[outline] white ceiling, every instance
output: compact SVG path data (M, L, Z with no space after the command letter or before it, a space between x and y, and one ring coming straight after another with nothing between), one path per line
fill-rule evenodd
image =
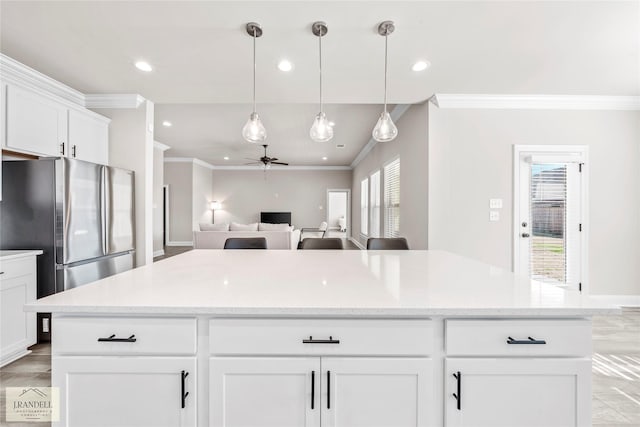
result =
M324 109L329 119L335 122L335 135L332 141L325 143L312 142L308 133L318 108L318 104L267 104L259 106L259 114L267 130L268 155L296 165L315 165L348 166L371 137L371 132L382 109L381 105L326 105ZM251 111L251 105L239 104L163 104L155 106L155 139L173 147L164 154L168 157L195 157L214 165L242 165L263 155L263 147L258 144L249 144L242 139L241 130ZM172 127L161 126L164 119L172 122ZM337 148L337 144L344 144L345 148ZM223 160L226 155L230 160ZM326 155L327 160L321 160Z
M0 51L84 93L138 93L156 103L156 139L173 147L168 155L197 157L220 165L222 155L251 157L255 147L244 145L238 137L251 103L252 40L243 29L247 21L260 22L265 34L258 41L258 108L267 126L271 154L296 164L324 164L317 159L327 154L330 165L348 165L369 138L382 98L384 40L375 32L379 22L388 19L396 21L396 32L389 37L389 102L406 104L424 101L434 93L640 95L640 1L333 1L14 1L0 1ZM317 108L317 38L311 34L310 24L317 20L326 20L330 31L323 41L324 93L330 118L336 122L336 142L345 142L346 148L341 152L332 144L314 147L306 135ZM412 72L411 65L418 59L426 59L433 65L423 73ZM135 61L143 59L154 65L154 71L144 74L133 67ZM294 71L285 74L275 67L282 57L294 62ZM175 123L172 129L163 129L159 123L166 119Z

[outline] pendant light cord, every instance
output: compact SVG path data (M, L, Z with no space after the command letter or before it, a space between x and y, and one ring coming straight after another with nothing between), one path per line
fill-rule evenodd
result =
M320 102L320 113L322 113L323 109L322 87L322 29L320 30L319 43L319 84L320 94L319 98Z
M385 34L385 53L384 74L384 111L386 114L387 110L387 54L388 36L389 35Z
M256 42L257 34L255 26L253 29L253 112L256 113Z

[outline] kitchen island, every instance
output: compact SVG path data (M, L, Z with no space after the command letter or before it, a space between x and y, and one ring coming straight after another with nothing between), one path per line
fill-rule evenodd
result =
M618 313L572 291L530 280L489 265L441 251L233 251L196 250L28 304L27 311L53 312L52 384L61 388L61 425L194 426L546 426L586 426L591 424L591 316Z

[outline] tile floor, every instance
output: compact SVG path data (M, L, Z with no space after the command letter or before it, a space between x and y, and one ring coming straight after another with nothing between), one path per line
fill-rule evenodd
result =
M620 316L594 317L593 330L594 346L593 369L593 425L615 427L640 426L640 308L624 309ZM12 423L5 423L5 405L4 388L8 386L50 386L50 345L36 345L31 348L33 353L0 369L0 426L21 427L48 426L47 423L28 424Z

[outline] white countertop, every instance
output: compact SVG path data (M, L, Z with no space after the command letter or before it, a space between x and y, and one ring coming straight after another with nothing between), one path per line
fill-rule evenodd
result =
M40 255L44 252L41 250L0 250L0 261L5 261L11 259Z
M442 251L377 251L195 250L156 263L126 272L74 289L44 298L26 306L27 311L76 313L153 314L192 314L268 316L431 316L438 315L461 316L581 316L616 313L617 309L555 286L536 282L492 266Z

